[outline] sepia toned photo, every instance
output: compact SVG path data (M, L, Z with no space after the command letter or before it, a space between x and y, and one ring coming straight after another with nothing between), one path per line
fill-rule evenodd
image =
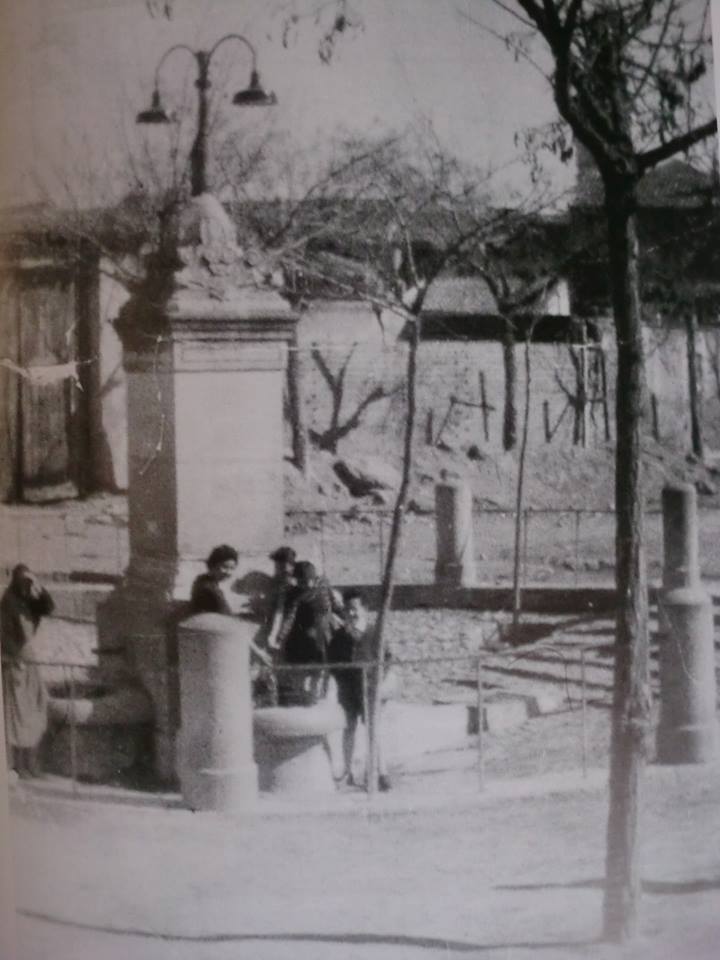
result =
M720 950L720 730L718 716L720 541L720 175L712 30L720 32L720 5L711 0L23 0L0 0L0 634L2 673L0 772L0 960L434 960L475 956L508 960L711 960Z

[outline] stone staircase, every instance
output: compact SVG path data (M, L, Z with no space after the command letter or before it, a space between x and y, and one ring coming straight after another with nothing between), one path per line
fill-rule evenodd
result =
M498 690L509 695L550 690L561 691L565 699L581 700L583 665L583 651L586 697L589 704L609 707L612 702L614 622L611 618L597 617L565 629L560 621L556 630L534 645L526 646L515 655L510 650L488 656L484 666L484 675L488 691ZM654 696L659 693L657 609L653 607L651 611L650 630L650 676ZM716 634L715 638L716 660L716 673L720 674L720 598L714 598Z

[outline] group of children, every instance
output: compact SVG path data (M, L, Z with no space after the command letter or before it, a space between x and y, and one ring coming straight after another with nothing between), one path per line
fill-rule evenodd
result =
M341 771L335 779L353 786L352 764L358 723L366 720L372 687L375 638L364 596L357 590L348 590L342 597L309 561L298 561L294 549L283 545L271 554L275 571L258 614L262 626L251 649L261 666L255 685L260 701L285 706L310 706L328 695L330 676L334 681L339 703L345 714ZM26 566L18 564L0 603L0 629L5 729L11 764L21 776L38 776L38 746L47 726L47 696L31 643L41 619L52 612L53 600ZM207 572L196 578L191 591L190 608L192 613L213 612L232 616L246 611L247 598L238 593L235 578L239 553L229 545L214 547L206 562ZM387 653L379 689L382 700L390 695L394 679ZM390 785L379 750L379 790L388 790Z
M368 714L372 669L363 669L362 664L370 664L374 658L374 634L365 600L360 591L352 590L341 596L309 561L298 560L292 547L282 546L270 554L275 568L261 617L263 624L252 651L264 666L255 682L259 701L284 706L310 706L327 696L330 676L335 682L338 701L345 714L343 738L343 768L336 778L337 782L353 785L352 764L358 723ZM194 613L211 612L233 615L239 612L233 583L239 555L232 547L222 545L213 549L207 561L207 572L196 579L191 596L191 608ZM379 754L378 788L383 791L390 789L390 782L383 766L381 750ZM380 692L381 700L390 687L389 657L386 658Z

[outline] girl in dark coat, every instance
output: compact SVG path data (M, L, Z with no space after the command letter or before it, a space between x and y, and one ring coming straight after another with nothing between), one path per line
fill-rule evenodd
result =
M294 665L321 664L327 663L327 654L332 632L333 621L332 596L327 582L319 576L313 564L307 561L300 561L294 567L296 585L288 592L285 615L278 637L281 662ZM310 705L322 697L327 690L327 677L321 676L321 671L294 671L282 673L280 677L280 705Z
M206 561L207 572L198 576L193 583L190 602L191 614L208 613L233 614L226 590L238 566L238 552L232 547L224 544L213 548Z
M10 583L0 602L0 648L2 655L2 673L5 731L9 757L13 767L20 777L39 776L38 747L47 727L47 693L36 662L37 656L33 648L33 641L41 619L53 612L54 604L50 594L39 584L27 565L21 564L14 568Z
M212 549L206 561L207 572L198 576L192 586L190 602L190 615L205 613L214 613L230 616L236 616L242 612L239 608L238 595L233 593L232 588L234 584L233 575L237 570L238 554L234 547L223 544ZM251 640L249 644L251 652L265 667L271 666L271 658ZM257 681L254 685L254 693L257 686Z

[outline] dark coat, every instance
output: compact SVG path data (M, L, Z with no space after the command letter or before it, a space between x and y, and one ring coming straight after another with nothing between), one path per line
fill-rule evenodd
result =
M299 664L310 663L323 663L327 661L327 652L332 633L332 595L327 581L320 577L314 586L307 588L293 587L287 594L285 619L280 632L280 640L284 662Z
M33 648L33 640L41 619L52 612L54 604L50 595L44 588L37 597L22 596L11 586L5 592L0 603L0 646L2 653L2 678L6 742L11 746L20 749L37 747L47 727L47 693L38 667L35 662L36 654Z
M368 625L364 631L359 631L350 624L346 623L334 633L329 649L328 661L332 664L364 663L373 662L375 633L373 625ZM363 681L363 670L359 667L355 669L346 667L332 671L338 689L338 701L345 711L364 719L364 709L366 693ZM386 671L390 665L392 660L390 651L386 648L384 662Z
M193 583L190 602L190 611L191 615L203 613L216 613L229 615L233 613L222 590L219 585L210 574L206 573L198 576Z

